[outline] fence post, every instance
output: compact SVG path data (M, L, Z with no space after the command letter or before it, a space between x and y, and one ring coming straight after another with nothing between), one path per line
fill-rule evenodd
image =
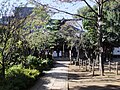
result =
M87 60L85 60L85 71L87 71Z
M116 62L116 75L118 75L118 62Z
M109 70L111 73L111 62L109 60Z
M95 65L95 60L93 58L92 69L92 74L94 77Z

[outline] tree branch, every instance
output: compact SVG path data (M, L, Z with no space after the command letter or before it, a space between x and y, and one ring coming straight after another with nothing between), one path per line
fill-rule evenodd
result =
M100 3L96 0L95 0L98 5Z
M86 0L83 0L90 9L98 16L98 14L90 5Z
M106 0L101 3L103 4L108 1L110 0Z
M83 19L96 20L93 18L85 17L78 14L73 14L66 11L60 10L56 8L52 7L49 6L38 2L34 0L30 0L34 2L33 3L39 6L39 5L45 7L55 10L59 12L65 13L73 16L77 16L81 18L82 19L83 17Z
M73 16L77 16L81 18L82 20L82 18L91 20L95 20L92 18L90 18L82 16L78 14L74 14L61 10L51 7L47 7L55 10L56 10L60 12L62 12Z

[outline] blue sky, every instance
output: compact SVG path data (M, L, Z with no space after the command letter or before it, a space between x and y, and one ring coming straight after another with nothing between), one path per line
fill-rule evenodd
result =
M66 11L75 14L73 13L77 13L77 9L78 9L86 5L84 2L78 2L66 3L62 3L57 0L36 0L44 4L47 4L58 9ZM72 18L72 16L67 14L62 13L58 13L54 15L53 14L52 18L58 19L67 18L65 19ZM13 3L17 3L15 4L18 5L21 3L25 4L28 0L10 0L12 4ZM93 3L88 0L87 1L91 4L89 5L93 5ZM0 4L2 1L6 1L4 0L0 0ZM30 6L32 5L27 5Z
M53 7L58 8L58 9L66 11L74 14L77 13L77 9L78 9L86 5L84 2L77 2L67 3L59 2L59 1L57 0L58 2L55 2L55 0L41 0L37 0L43 3L48 4ZM60 19L64 17L65 18L72 18L72 16L67 14L61 13L57 13L59 14L56 14L52 17L55 18L60 18ZM91 5L95 4L93 3L88 0L87 0L90 4Z

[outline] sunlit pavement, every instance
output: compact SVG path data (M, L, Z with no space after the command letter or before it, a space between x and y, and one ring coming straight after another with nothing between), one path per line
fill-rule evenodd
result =
M56 62L54 66L54 68L53 68L49 71L45 72L45 76L39 78L39 80L37 82L30 90L68 90L68 67L69 61L66 60L68 59L64 60L62 59L64 58L60 58L55 60Z
M73 65L69 65L70 61L69 63L68 58L55 58L55 62L56 62L54 66L54 68L53 68L49 71L45 72L45 76L39 78L39 80L37 82L30 90L120 90L120 75L116 76L115 75L114 73L113 75L108 77L109 76L102 76L104 77L98 76L96 76L92 77L90 73L89 75L90 72L80 72L80 70L78 66ZM97 73L96 71L95 73Z

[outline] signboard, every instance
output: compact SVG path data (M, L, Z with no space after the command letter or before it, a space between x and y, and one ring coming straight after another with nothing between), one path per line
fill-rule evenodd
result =
M120 55L120 47L114 47L113 51L113 55Z

